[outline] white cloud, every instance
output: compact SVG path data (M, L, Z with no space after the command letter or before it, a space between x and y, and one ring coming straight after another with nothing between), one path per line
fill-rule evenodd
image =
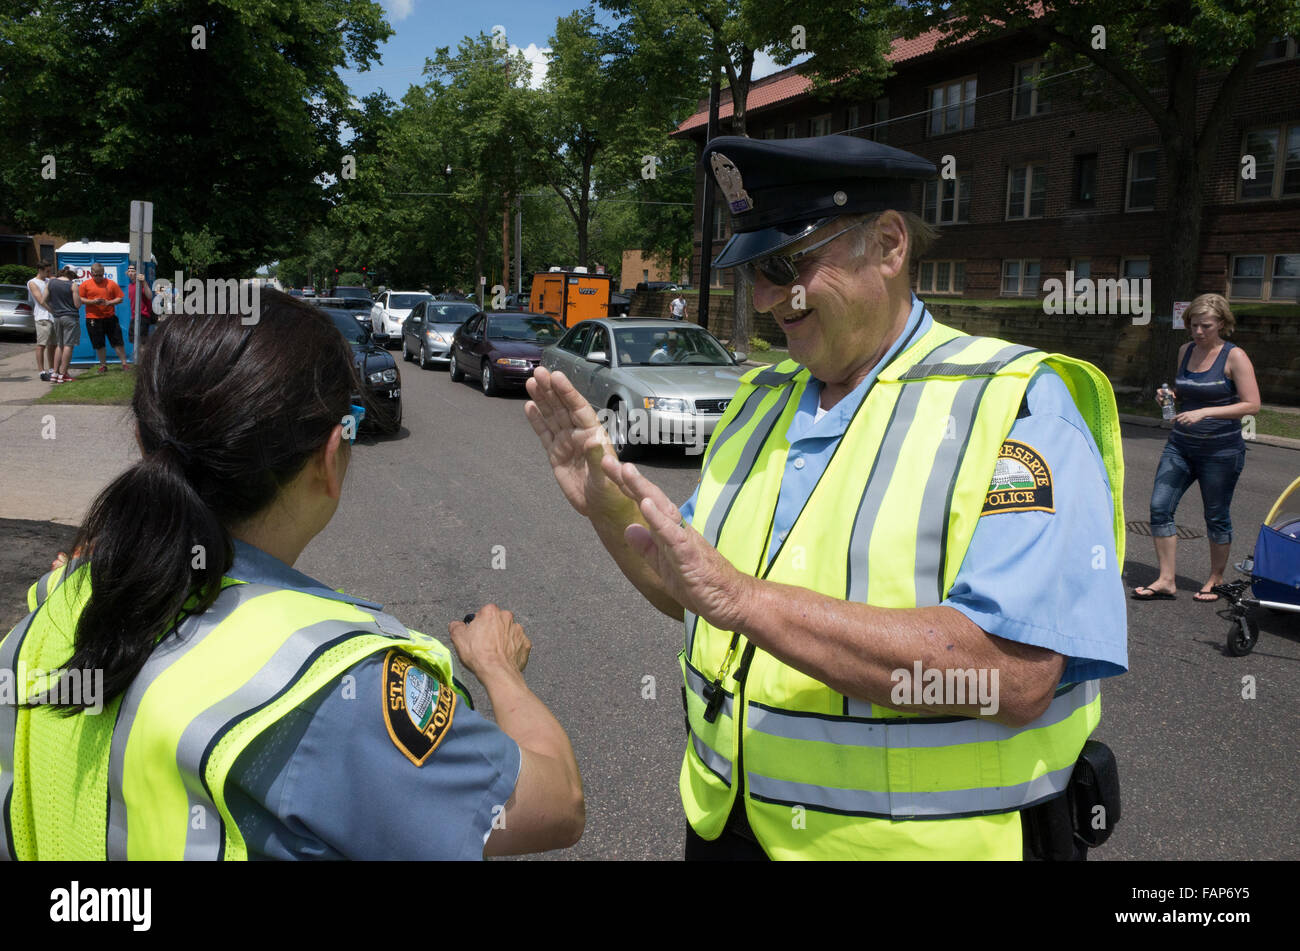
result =
M390 21L394 22L403 20L410 16L413 11L414 0L381 0L381 4L389 14Z
M546 76L551 52L551 48L539 48L536 43L530 43L526 48L511 46L509 52L511 56L517 53L522 53L524 57L531 65L531 74L530 86L535 89L541 86Z

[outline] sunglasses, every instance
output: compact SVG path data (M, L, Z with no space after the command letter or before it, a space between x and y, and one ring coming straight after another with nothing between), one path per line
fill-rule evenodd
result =
M799 272L795 262L809 253L822 247L844 234L870 222L861 221L841 230L822 240L791 254L773 254L738 266L750 282L754 283L759 275L775 286L788 287L798 280Z
M352 431L350 439L350 444L355 444L356 439L366 412L364 407L354 404L350 404L350 415L340 422L346 428L350 418L352 425Z

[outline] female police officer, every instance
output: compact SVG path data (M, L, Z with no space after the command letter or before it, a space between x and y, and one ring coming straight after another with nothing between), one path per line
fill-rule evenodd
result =
M246 327L237 317L210 316L168 321L142 356L132 405L143 458L106 488L93 505L76 543L87 554L41 578L28 598L32 613L0 643L0 673L17 686L17 703L0 703L0 856L15 858L465 858L566 847L579 838L585 821L581 781L566 733L521 678L531 645L510 613L489 605L470 623L449 625L461 661L485 684L501 728L475 714L454 684L450 652L437 640L408 630L374 604L337 593L290 567L337 510L357 417L350 410L355 378L347 343L323 314L282 294L266 292L258 321Z

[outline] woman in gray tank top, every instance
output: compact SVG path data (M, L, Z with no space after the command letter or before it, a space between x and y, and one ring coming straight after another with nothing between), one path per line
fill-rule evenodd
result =
M1150 525L1159 565L1159 577L1149 585L1136 587L1132 596L1139 600L1174 598L1176 533L1174 513L1179 501L1194 480L1200 484L1210 551L1210 576L1193 597L1199 601L1218 601L1212 587L1222 582L1231 542L1230 504L1235 486L1244 465L1245 453L1240 418L1260 411L1260 395L1252 363L1242 349L1221 338L1233 331L1235 322L1224 296L1204 293L1191 302L1185 317L1193 340L1180 349L1173 393L1181 404L1173 429L1161 457L1151 496Z

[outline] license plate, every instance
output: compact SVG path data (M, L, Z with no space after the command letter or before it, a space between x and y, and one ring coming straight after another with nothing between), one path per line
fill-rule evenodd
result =
M389 390L387 394L388 398L393 399L400 398L401 392L400 388L395 388Z

